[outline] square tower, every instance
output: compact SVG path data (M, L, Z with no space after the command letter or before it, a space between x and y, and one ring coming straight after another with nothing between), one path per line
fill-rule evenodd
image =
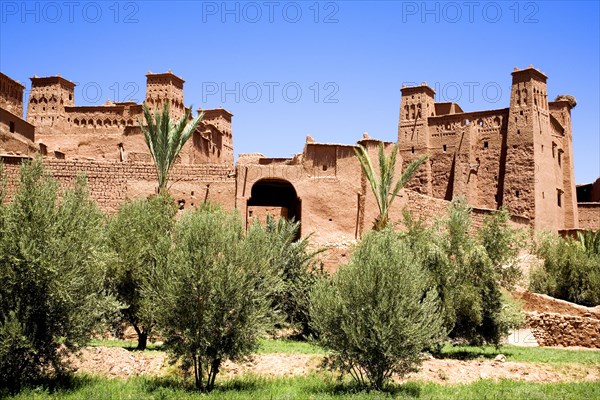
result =
M65 107L74 105L74 91L75 83L63 78L60 75L48 77L39 77L35 76L30 78L32 83L27 112L27 121L33 125L40 129L40 133L54 133L58 130L62 130L68 125L65 111Z
M146 76L147 78L145 103L150 109L163 108L166 101L170 106L171 114L173 118L180 119L185 113L183 90L183 85L185 81L168 70L166 73L156 73L149 72Z
M506 205L511 213L525 216L531 219L535 229L562 230L565 226L575 227L574 183L568 178L573 167L570 147L570 113L566 113L568 121L559 121L556 117L556 111L552 110L548 101L546 75L531 66L522 70L516 68L512 73L512 82L506 145L506 171L503 186L501 204Z
M429 117L435 116L435 105L434 103L435 91L424 83L419 86L409 87L403 86L401 90L401 101L398 128L398 142L399 152L402 159L404 168L413 160L423 155L428 153L430 141L428 122ZM416 172L415 176L407 185L408 188L430 196L433 195L431 162L427 162Z

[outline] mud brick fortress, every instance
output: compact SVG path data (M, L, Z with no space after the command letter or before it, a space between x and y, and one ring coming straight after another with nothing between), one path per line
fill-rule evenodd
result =
M391 214L392 220L400 221L403 207L426 220L445 213L450 200L462 195L472 207L476 227L493 210L506 205L514 224L540 230L562 231L600 228L600 179L592 184L576 186L574 182L571 110L576 104L573 96L559 96L550 103L547 98L546 75L531 67L513 70L510 104L508 108L465 113L458 104L434 102L434 89L426 85L402 88L398 132L400 156L399 170L424 153L430 156L395 202ZM217 202L228 208L238 208L248 224L253 218L263 219L268 214L301 220L302 235L313 233L313 242L338 250L335 261L342 261L348 245L370 229L377 212L376 204L354 152L355 144L320 144L308 136L303 151L291 158L268 158L260 154L240 154L234 166L232 113L220 108L204 111L204 119L182 151L172 173L170 191L182 208L194 207L207 201ZM149 195L156 192L156 173L137 120L143 120L141 105L133 102L109 102L100 106L75 106L73 82L59 76L31 78L31 88L25 121L23 117L23 85L0 73L0 154L8 180L8 196L15 190L20 162L41 153L49 171L63 184L69 184L79 172L87 175L91 195L107 212L112 212L126 199ZM175 118L185 114L183 79L170 72L148 73L145 103L158 108L167 101ZM356 143L366 147L374 160L380 141L365 135ZM393 143L384 143L387 150Z

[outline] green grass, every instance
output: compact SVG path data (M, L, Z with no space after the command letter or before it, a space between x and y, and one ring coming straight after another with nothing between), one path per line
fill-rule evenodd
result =
M496 399L589 399L600 398L600 383L575 383L553 384L530 383L504 380L497 383L485 380L463 385L442 385L431 383L412 382L400 385L390 386L386 392L362 392L350 383L339 383L330 376L315 376L271 379L248 376L219 383L211 394L199 394L182 382L169 379L144 378L140 377L127 380L107 379L92 377L76 377L70 387L50 393L46 390L35 390L25 391L13 398L18 400L31 399L98 400L127 399L210 399L231 400L254 399L293 400L314 399L387 399L391 398L404 399Z
M326 351L313 342L300 341L285 339L279 339L275 340L269 339L260 339L257 354L283 353L286 354L325 354ZM89 346L119 347L134 351L137 346L137 340L127 340L111 339L109 340L94 340L90 342ZM162 345L149 343L148 342L147 351L163 350Z
M545 363L558 364L567 364L574 363L588 365L600 365L600 351L594 350L574 350L553 348L537 347L521 347L509 345L505 345L498 348L486 345L481 347L471 346L455 346L445 345L442 350L441 354L435 354L435 358L443 358L469 360L470 359L493 359L499 354L503 354L507 357L507 361L520 362Z
M326 350L319 346L313 342L308 342L283 339L271 340L264 339L260 341L258 352L256 353L263 354L275 353L294 354L310 354L321 355L326 354Z
M89 346L119 347L124 348L128 350L135 350L137 346L137 340L106 339L98 339L92 340L89 344ZM148 342L146 350L151 351L158 350L162 350L162 345Z
M554 348L534 347L521 347L509 345L505 345L498 348L488 345L479 347L475 346L457 346L445 345L440 354L433 354L437 358L457 359L464 360L477 359L481 360L493 359L499 354L503 354L507 357L507 361L560 364L569 364L574 363L588 365L600 365L600 351L594 350L574 350ZM261 339L259 345L258 354L282 353L287 354L308 354L323 355L327 351L313 342L305 342L286 339ZM136 340L94 340L90 345L94 346L121 347L132 351L138 345ZM148 351L162 350L162 346L149 343Z

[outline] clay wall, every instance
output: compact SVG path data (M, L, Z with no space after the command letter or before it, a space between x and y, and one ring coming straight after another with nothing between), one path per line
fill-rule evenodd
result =
M23 85L0 72L0 109L3 109L22 119L23 115L23 95L24 87Z
M9 112L2 108L0 108L0 132L7 134L9 133L12 134L11 136L17 135L30 142L33 142L34 138L34 128L33 126L14 114Z
M600 230L600 201L595 203L578 203L578 221L580 229L593 230Z
M63 160L44 158L44 166L59 182L64 187L72 183L79 174L86 174L91 198L96 201L102 209L108 212L114 212L123 201L156 193L157 181L154 164L144 163L115 162L105 161ZM222 165L176 165L172 171L169 183L171 195L179 202L181 208L195 207L207 201L215 202L230 210L234 207L235 191L235 180L232 176L232 169ZM2 157L5 174L8 178L7 187L7 193L10 199L18 184L18 170L22 161L26 159L21 157Z
M300 201L300 214L302 237L313 233L312 241L320 243L349 241L357 238L361 230L359 204L361 191L361 171L352 146L307 144L304 156L286 160L268 159L261 158L244 164L244 157L240 157L236 168L237 186L236 206L248 219L248 203L251 199L253 186L259 182L279 181L290 182Z
M592 314L585 316L566 315L550 312L528 312L526 315L527 324L531 327L533 335L540 346L578 346L592 348L600 348L600 320L593 318Z

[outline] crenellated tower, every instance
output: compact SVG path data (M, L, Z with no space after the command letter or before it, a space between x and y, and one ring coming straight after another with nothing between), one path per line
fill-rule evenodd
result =
M434 103L435 91L424 83L419 86L409 87L403 86L401 90L401 100L399 121L398 128L398 140L399 152L402 158L404 167L414 159L428 152L430 138L428 122L428 117L435 116L435 105ZM431 164L427 162L417 173L407 186L409 188L428 195L432 195L432 187Z
M65 108L74 105L74 83L58 75L49 77L39 77L35 76L31 78L31 91L29 97L27 112L27 121L36 126L40 133L56 133L68 127L69 122L66 115Z
M547 91L547 76L531 66L522 70L516 68L512 73L511 95L506 140L506 159L501 204L505 204L512 213L529 217L533 222L536 229L562 229L565 225L565 216L570 215L569 219L573 220L574 207L566 204L573 201L572 196L574 189L568 188L569 200L565 196L565 167L572 171L572 162L565 163L565 134L570 136L570 132L551 114Z
M149 72L146 76L147 78L145 103L152 109L163 107L166 101L170 104L171 115L175 118L180 119L185 113L184 99L183 92L183 85L185 81L181 78L177 76L170 71L156 74Z

